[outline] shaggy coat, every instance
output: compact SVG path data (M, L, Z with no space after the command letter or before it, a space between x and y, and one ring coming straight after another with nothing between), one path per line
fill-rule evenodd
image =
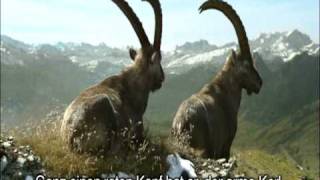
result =
M108 152L113 147L113 151L120 146L119 140L123 140L124 136L129 138L136 144L143 141L143 115L146 109L148 101L149 93L160 88L164 79L164 74L161 65L161 56L160 48L162 28L162 18L161 9L159 1L152 0L148 1L154 9L156 22L154 44L151 45L138 18L125 0L112 0L122 11L126 15L139 38L142 48L137 51L130 49L129 53L131 58L134 62L131 66L124 70L118 75L112 76L93 86L85 90L77 97L73 100L66 110L62 121L61 132L63 137L67 142L71 149L78 152Z

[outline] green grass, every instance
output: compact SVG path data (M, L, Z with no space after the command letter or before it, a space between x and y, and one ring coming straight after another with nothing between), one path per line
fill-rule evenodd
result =
M261 149L273 154L281 154L287 156L288 160L295 164L301 165L310 177L319 177L319 105L319 101L316 102L301 108L300 110L265 126L261 126L260 124L253 122L244 120L240 120L239 123L238 130L233 147L244 149L252 148Z
M299 179L307 174L306 173L296 168L294 164L290 163L284 156L279 155L272 155L264 151L253 149L247 150L236 151L238 156L237 167L235 171L239 173L239 174L243 173L247 176L256 178L260 175L264 175L266 174L270 176L281 176L283 180Z

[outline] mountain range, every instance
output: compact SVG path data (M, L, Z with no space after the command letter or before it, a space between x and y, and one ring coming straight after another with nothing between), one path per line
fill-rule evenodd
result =
M239 125L235 144L235 148L259 148L274 153L284 153L313 174L318 174L319 160L314 157L319 157L319 45L312 41L309 36L297 30L286 32L265 33L250 41L251 51L256 54L255 64L264 81L261 92L257 95L248 96L244 93L239 114ZM112 48L103 43L96 45L85 43L64 43L31 45L1 34L1 123L10 127L28 120L40 119L58 106L64 107L85 88L111 75L119 72L126 66L131 65L127 49ZM223 64L231 49L237 49L237 43L231 42L221 46L214 45L205 40L200 40L195 42L187 42L168 52L163 52L163 67L166 74L166 80L160 90L151 95L146 114L146 125L153 136L168 136L172 119L180 103L186 98L197 91L217 73Z
M89 71L106 75L116 73L125 66L129 65L131 61L128 56L127 50L108 47L104 42L97 45L93 45L86 43L64 43L60 42L53 45L49 44L32 45L21 42L4 35L1 35L1 54L2 56L1 63L6 64L18 64L22 65L31 61L42 59L45 57L55 57L56 61L61 59L68 60L82 67L84 67ZM319 55L319 44L314 43L309 36L297 30L287 32L277 32L268 34L264 33L257 38L250 41L252 51L259 53L268 64L285 62L290 60L297 55L306 52L310 55ZM233 42L221 46L211 45L205 40L200 40L196 42L188 42L182 45L178 45L174 50L167 52L163 52L163 65L165 70L169 73L176 73L180 74L187 71L196 66L209 63L218 64L223 64L226 57L229 53L231 49L237 49L237 44ZM24 56L19 57L20 54Z

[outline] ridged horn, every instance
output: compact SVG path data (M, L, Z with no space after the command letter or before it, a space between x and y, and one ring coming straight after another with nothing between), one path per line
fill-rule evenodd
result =
M130 22L136 33L138 37L142 47L149 47L150 45L150 44L149 40L139 19L133 10L125 0L112 0L121 10L126 16Z
M146 1L150 3L154 11L155 17L155 26L154 41L153 45L155 49L156 50L160 51L161 46L162 30L162 12L161 5L159 1L160 0L144 0L142 1Z
M240 48L240 52L243 59L247 59L252 62L252 58L249 45L248 40L245 29L242 22L240 18L236 12L232 7L232 6L222 0L208 0L201 5L199 9L200 13L206 10L211 9L216 9L220 11L230 20L234 27L237 35Z

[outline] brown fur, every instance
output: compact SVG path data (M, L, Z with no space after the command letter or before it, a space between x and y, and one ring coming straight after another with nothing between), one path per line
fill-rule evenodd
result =
M93 86L85 90L77 97L73 100L66 110L62 122L61 130L63 138L66 140L72 150L79 152L97 152L101 151L108 152L112 146L114 151L121 146L119 142L124 136L120 133L129 132L129 138L135 140L136 143L140 143L143 139L143 115L146 109L149 95L149 93L160 88L164 79L164 75L161 65L160 44L148 45L148 39L143 35L145 34L140 23L130 7L124 0L113 0L127 16L131 23L136 23L134 27L143 47L138 52L130 48L130 57L134 60L133 64L118 75L112 76ZM159 1L155 1L158 9L155 9L154 4L152 4L155 11L160 11L155 13L157 18L156 17L157 24L161 24L161 17L159 18L159 14L161 15L161 11ZM161 38L161 30L157 30L157 37ZM156 25L156 29L161 27ZM160 43L160 39L156 42Z
M238 53L232 52L228 58L223 68L212 81L205 85L201 90L182 102L174 118L172 126L172 133L176 136L188 136L188 142L197 155L215 158L229 158L231 145L236 133L237 127L237 116L241 100L241 93L242 89L246 89L249 95L253 92L258 93L262 85L262 81L252 62L250 51L244 29L240 20L236 15L234 10L226 2L215 0L209 0L201 6L202 10L213 8L219 9L230 17L236 29L239 38L240 50ZM247 42L242 42L244 38Z

